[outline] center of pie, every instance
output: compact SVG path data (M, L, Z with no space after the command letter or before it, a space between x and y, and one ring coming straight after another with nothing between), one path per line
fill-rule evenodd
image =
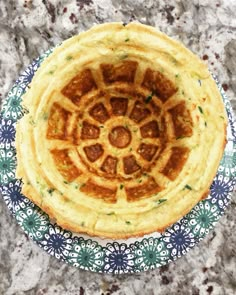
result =
M110 143L114 146L118 148L124 148L128 146L131 141L131 133L128 128L126 128L122 126L117 126L112 129L108 136Z

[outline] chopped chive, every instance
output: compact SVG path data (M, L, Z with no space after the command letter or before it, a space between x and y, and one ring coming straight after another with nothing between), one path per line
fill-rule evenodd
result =
M83 187L87 184L84 183L83 182L80 186L81 189Z
M126 224L129 225L132 223L129 221L125 221Z
M55 190L56 189L50 188L49 190L48 188L48 192L51 196L52 194Z
M100 128L104 128L104 126L102 125L99 126Z
M178 78L179 76L179 74L176 74L175 77Z
M120 58L119 56L120 60L122 60L128 58L128 53L123 53L125 54L120 55Z
M139 178L138 183L141 183L142 181L142 179L140 179Z
M123 184L120 184L120 190L122 190L124 186Z
M176 140L182 139L186 137L184 136L178 136L180 137L176 137Z
M199 85L201 86L202 82L201 84L201 80L198 80Z
M158 199L160 200L155 201L156 205L158 205L162 203L167 201L167 199Z
M66 59L68 61L74 58L71 56L67 56Z
M78 189L78 185L76 183L75 188L76 189Z
M62 181L66 184L68 184L68 182L66 181Z
M129 151L131 152L132 151L132 147L130 147Z
M207 122L205 120L205 125L207 128Z
M115 215L115 212L111 212L106 214L107 215L111 216L109 215Z
M192 187L191 186L187 184L188 185L185 185L184 189L192 190Z
M221 119L224 119L224 116L220 116Z
M182 89L182 95L185 95L185 93Z
M145 103L149 103L152 99L153 95L153 93L152 93L146 97L145 102Z
M130 41L130 39L128 38L126 38L125 41L126 42Z
M82 221L81 226L84 227L85 223L83 222Z
M202 113L203 115L203 110L201 106L198 106L198 108L201 114Z

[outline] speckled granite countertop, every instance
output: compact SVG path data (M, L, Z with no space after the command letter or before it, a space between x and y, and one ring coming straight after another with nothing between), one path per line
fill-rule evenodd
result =
M72 0L61 1L55 0L0 1L0 99L4 98L20 72L37 56L61 41L88 28L94 24L112 21L119 21L128 22L134 20L138 20L143 23L155 26L172 37L181 41L201 57L209 67L212 72L216 73L232 103L235 111L236 109L236 0L196 0L192 1L184 0L157 1L151 0ZM5 204L0 199L0 294L6 295L37 294L78 294L82 295L111 294L162 294L195 295L199 294L230 295L236 294L236 255L235 246L236 242L235 229L236 219L235 215L236 201L236 194L234 193L231 205L212 232L196 247L184 257L169 265L153 271L131 275L115 276L95 274L79 270L62 263L49 256L31 241L27 237L11 216Z

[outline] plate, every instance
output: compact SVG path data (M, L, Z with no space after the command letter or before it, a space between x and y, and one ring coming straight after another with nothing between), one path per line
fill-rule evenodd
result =
M65 230L50 220L48 215L24 196L21 192L22 181L14 176L17 163L15 144L15 129L17 121L27 112L21 104L23 95L27 89L35 73L43 61L54 49L50 49L36 60L21 74L4 101L0 115L0 190L2 197L13 216L29 237L49 254L64 262L79 268L95 272L113 273L118 274L140 272L156 268L175 260L185 254L207 235L224 213L236 184L236 123L231 105L222 88L215 77L216 83L222 95L229 121L227 129L227 144L217 173L211 186L209 196L198 204L185 216L162 233L153 233L140 238L132 238L125 240L117 240L103 239L75 233Z

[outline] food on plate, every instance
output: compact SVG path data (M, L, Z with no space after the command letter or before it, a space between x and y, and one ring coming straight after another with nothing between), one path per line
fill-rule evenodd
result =
M29 112L18 122L16 136L16 146L18 159L17 176L23 180L23 193L46 212L63 228L76 232L116 239L142 235L156 231L162 231L186 214L201 200L207 196L222 156L226 141L227 118L221 96L213 79L204 64L191 52L178 42L151 27L136 23L125 25L118 23L109 23L95 26L89 30L67 40L53 50L49 57L45 59L35 75L24 97L22 103Z

